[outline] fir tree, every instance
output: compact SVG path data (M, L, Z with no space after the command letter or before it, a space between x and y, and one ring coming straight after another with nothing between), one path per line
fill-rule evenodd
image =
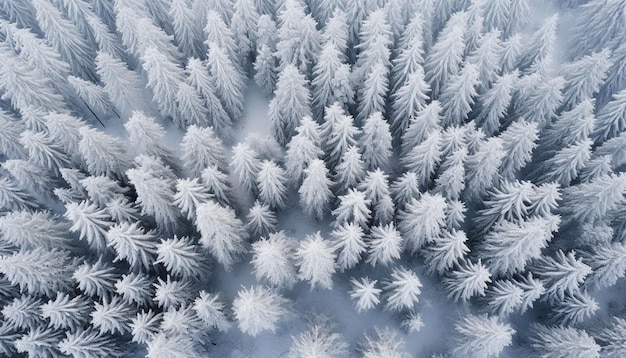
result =
M512 343L512 337L517 332L508 324L501 323L494 317L469 315L464 317L454 326L458 334L457 340L458 340L457 346L454 350L454 354L465 355L470 355L474 357L489 357L499 355L501 351Z
M402 136L405 132L414 117L417 117L426 106L426 102L429 98L430 86L424 81L424 73L423 68L417 64L415 70L408 75L406 80L399 84L397 90L393 92L391 99L392 115L391 123L392 131L395 136Z
M219 134L224 131L228 134L227 130L231 127L232 121L217 95L217 89L214 83L214 79L209 75L207 66L202 62L195 58L190 58L185 69L188 75L187 82L194 87L203 99L204 107L203 109L192 107L197 111L206 111L208 114L208 118L204 118L200 123L204 123L208 120ZM178 98L179 102L179 109L181 117L184 116L187 109L181 102L182 98ZM190 101L188 110L192 109Z
M243 112L243 100L245 84L243 77L239 70L228 56L224 49L215 43L208 44L207 62L207 66L210 72L210 77L211 81L215 86L217 96L221 99L225 109L229 114L233 120L239 119Z
M330 232L330 236L332 240L333 248L337 254L337 267L343 272L344 270L352 268L360 262L362 255L366 250L366 244L364 238L365 234L363 228L351 222L345 222Z
M117 278L117 275L114 267L107 264L101 259L92 264L90 262L86 261L81 265L77 267L73 274L72 278L76 281L80 290L85 294L89 296L94 296L106 298L109 298L114 291L114 285Z
M211 127L201 127L194 125L188 127L181 143L183 154L181 159L186 168L190 170L192 176L199 177L204 169L209 166L216 165L220 168L225 169L227 165L223 153L223 143Z
M330 168L334 168L338 163L343 155L350 146L357 146L356 137L360 134L360 130L354 125L354 120L352 116L344 114L336 103L326 109L326 114L324 118L324 123L321 127L321 136L326 156L325 159Z
M479 259L476 263L470 261L466 261L450 272L443 280L443 284L444 288L447 292L448 297L456 301L461 300L466 301L475 296L485 296L485 291L487 288L487 284L492 282L491 278L491 274Z
M296 129L297 134L293 136L287 145L285 168L289 176L292 183L299 184L304 174L304 169L310 165L313 161L322 157L323 152L320 146L320 126L309 117L303 117L300 125Z
M401 266L399 266L393 269L390 276L384 283L386 302L385 308L389 310L398 311L404 309L412 309L419 300L422 285L416 273Z
M230 326L230 322L225 313L225 307L219 294L210 294L202 290L201 290L193 305L193 309L198 317L200 318L205 325L212 328L216 328L221 331L225 331Z
M458 75L452 75L442 88L439 98L442 104L443 113L442 124L444 127L452 125L462 125L468 118L477 95L477 87L480 83L480 74L477 65L466 62Z
M243 287L238 292L237 296L233 302L233 311L239 327L242 332L255 336L259 333L266 330L273 332L278 328L278 322L283 319L287 312L285 305L290 301L279 295L275 290L262 286L250 286L249 288Z
M152 230L147 231L136 222L132 224L124 223L115 225L108 230L106 237L108 245L114 247L117 254L115 261L126 260L134 268L143 267L147 269L153 264L153 256L156 252L156 232Z
M430 273L437 272L440 276L446 271L460 264L461 260L463 260L470 251L466 244L467 238L463 231L451 230L453 231L443 231L441 235L434 240L432 244L428 245L423 252L427 268Z
M162 238L160 243L156 245L157 260L154 262L163 264L166 268L169 274L179 278L188 279L200 278L204 270L203 263L203 259L196 246L189 237L183 237L179 238L175 236L173 238L165 240Z
M300 195L300 204L305 214L309 216L314 217L319 220L323 219L324 215L328 208L329 203L333 196L331 189L332 182L329 177L329 173L323 161L319 159L314 159L304 171L304 179L298 191Z
M279 61L279 65L281 70L288 65L292 65L299 69L299 71L309 77L313 66L314 60L317 56L321 45L321 38L320 33L316 30L317 22L312 18L310 14L305 14L303 6L297 0L285 0L284 9L278 14L279 26L277 35L278 39L276 55Z
M567 356L590 357L598 357L601 348L589 334L583 330L573 328L564 326L547 326L536 324L532 328L532 334L529 339L531 348L538 354L545 356Z
M235 0L232 6L234 11L231 20L230 27L233 32L236 44L238 58L242 60L242 63L247 64L249 62L248 58L252 55L256 45L257 37L257 26L259 19L259 14L253 0Z
M611 138L616 137L626 129L626 89L612 95L612 101L608 103L598 111L596 116L597 120L592 136L593 140L597 143L601 143Z
M41 306L41 314L43 318L49 320L49 326L58 329L66 329L70 331L75 331L79 328L83 327L89 320L89 314L91 309L90 304L86 297L80 296L72 297L67 294L61 293L56 296L55 300L51 299L46 303Z
M300 119L305 116L312 116L309 105L310 97L304 76L300 74L297 68L292 65L287 65L280 73L278 80L274 98L270 101L268 115L270 119L273 133L275 137L280 144L284 145L291 139L300 123Z
M131 273L122 276L122 278L115 283L115 291L124 301L130 304L135 304L139 306L148 306L152 304L152 298L154 295L154 280L146 274L142 273Z
M87 329L85 330L78 330L74 332L66 332L66 337L58 343L59 350L64 354L79 357L101 356L116 357L120 357L124 354L118 347L111 336L106 335L91 329Z
M302 241L296 249L294 256L295 262L298 267L298 279L309 281L312 290L318 284L325 289L332 289L332 275L335 271L335 255L332 247L318 232L308 236Z
M82 138L79 144L79 149L87 166L89 173L96 176L104 175L104 176L121 178L128 167L130 161L121 142L116 138L92 128L85 127L81 127L80 132Z
M79 238L88 242L90 246L98 252L103 252L106 247L106 233L109 227L113 225L111 218L104 209L100 208L93 204L87 201L83 201L79 203L68 203L66 206L66 212L64 216L73 223L70 231L79 233Z
M463 54L465 50L465 43L464 34L467 21L467 14L464 12L458 12L450 18L441 32L436 42L430 50L425 60L424 68L426 76L425 79L429 83L432 90L431 98L437 98L443 86L447 81L449 77L459 73Z
M447 205L446 201L440 194L432 195L428 193L424 193L419 199L413 198L406 204L405 209L398 214L398 228L405 240L406 248L414 252L423 247L426 243L433 242L441 232L445 224L445 212Z
M358 102L356 119L359 123L363 123L367 118L378 112L385 113L386 105L386 95L388 91L389 84L388 83L388 67L379 62L374 63L365 74L363 85L357 93Z
M392 137L390 132L388 123L383 118L382 113L376 112L365 120L363 128L363 137L360 139L363 141L362 152L365 166L369 170L373 170L377 168L385 168L389 166L388 164L392 153L391 151L392 147Z
M382 329L383 330L376 328L376 337L365 336L365 342L361 344L359 348L363 358L387 357L392 358L407 358L411 355L407 352L404 340L399 335L396 331L388 328Z
M138 88L142 87L142 83L137 74L129 70L121 60L104 51L100 51L96 58L96 62L97 73L104 85L103 90L109 97L114 105L121 111L125 112L130 110L133 106L129 100Z
M580 285L592 271L591 267L583 263L581 259L577 259L573 251L566 254L560 250L556 252L555 257L541 257L533 264L534 268L533 272L538 275L546 289L545 294L547 299L551 302L563 300L566 294L570 294L578 292Z
M173 200L173 204L177 206L186 217L191 220L195 215L196 209L199 204L208 200L211 196L208 189L198 182L198 178L192 179L178 179L176 183L176 191L172 198Z
M321 51L318 60L313 69L313 78L311 82L312 88L312 105L316 108L325 108L336 102L344 106L352 104L354 91L348 80L350 73L350 66L343 62L345 55L337 45L331 42L326 42Z
M498 132L502 121L508 113L508 108L511 102L514 87L518 76L517 72L505 74L496 78L493 84L479 99L478 107L480 110L476 118L476 121L487 135L492 135Z
M403 245L402 238L392 223L372 227L370 234L371 238L368 243L368 257L367 262L374 266L381 264L385 266L400 258Z
M286 287L291 288L296 282L296 272L294 252L296 245L295 240L287 236L282 232L269 234L267 239L264 238L252 244L253 259L251 260L257 280L264 279L273 286L278 287Z
M248 221L246 226L253 236L264 236L275 230L278 223L274 211L266 204L261 204L257 199L247 215L247 219Z
M170 5L169 12L174 30L174 39L180 52L185 54L186 57L200 57L203 49L199 41L198 42L199 36L198 29L194 23L196 16L185 0L173 0Z
M233 209L229 207L225 207L213 201L209 201L198 205L196 212L197 214L195 223L201 235L200 244L209 250L225 268L229 269L236 260L239 255L246 252L246 248L245 241L247 237L243 223L236 217Z
M240 143L233 147L233 154L230 166L234 175L238 177L239 183L249 192L256 191L256 179L261 167L258 153L247 144L245 143Z
M283 208L285 205L285 201L287 193L287 182L285 170L272 161L265 160L261 164L258 171L256 180L259 193L259 197L260 201L268 205L272 208Z
M533 151L537 146L537 142L539 138L539 134L538 123L534 122L530 122L520 119L510 125L500 136L502 140L503 149L506 153L502 160L501 169L501 173L505 179L510 180L514 178L517 172L530 162Z

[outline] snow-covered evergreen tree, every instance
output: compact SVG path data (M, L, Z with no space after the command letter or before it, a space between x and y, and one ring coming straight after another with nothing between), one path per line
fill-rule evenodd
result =
M568 356L591 357L598 357L600 352L601 348L595 341L593 337L583 330L565 326L546 326L539 324L535 324L532 328L532 334L529 339L530 345L533 349L535 353L545 356Z
M289 353L289 357L293 358L308 357L321 357L336 358L344 356L347 350L347 345L344 341L343 336L339 333L335 333L332 328L328 323L321 322L315 324L308 330L292 338L293 340Z
M460 320L455 326L458 336L457 338L458 342L453 352L458 355L466 355L474 357L489 357L499 355L501 351L512 343L512 337L516 332L509 324L501 323L495 317L467 315Z
M444 289L447 291L448 297L456 301L461 300L466 301L475 296L484 296L487 288L487 284L492 282L491 278L491 274L479 259L477 262L466 261L450 272L443 280Z
M287 193L287 180L285 170L281 167L272 161L264 160L259 167L256 180L259 194L259 198L261 202L267 204L272 208L283 208L285 205L285 201Z
M412 309L419 300L419 296L421 292L422 285L420 280L414 272L401 266L398 266L393 269L389 278L384 283L385 295L386 301L385 308L394 311L399 311L403 309Z
M273 133L278 142L283 145L287 143L295 133L296 127L300 126L300 119L305 116L311 116L310 103L310 97L305 78L294 65L287 65L280 73L277 81L275 95L269 105L268 115L270 119Z
M324 163L321 159L313 159L304 171L304 179L298 191L300 195L300 204L305 214L311 217L314 217L319 220L323 219L324 215L328 208L329 203L333 196L332 192L330 188L333 184L329 176L329 172Z
M374 266L381 264L385 266L400 258L403 246L402 238L392 223L376 226L372 227L370 234L371 238L368 243L368 257L367 262Z
M376 287L377 280L371 280L367 277L362 277L359 281L352 277L351 281L352 289L349 293L352 300L356 301L355 303L357 310L359 313L363 311L368 310L376 306L380 301L379 297L382 290Z
M258 280L263 279L267 280L267 282L276 287L286 287L291 288L296 282L295 252L296 244L295 239L288 237L283 231L270 234L266 239L264 238L252 244L252 250L253 256L251 263L254 267L255 274Z
M242 332L255 336L259 333L266 330L273 332L278 328L278 324L288 312L286 305L290 302L274 290L263 286L250 286L249 288L245 287L238 291L237 296L233 302L233 311L239 327Z
M389 328L381 329L376 328L376 337L367 335L364 342L360 345L359 350L361 353L363 358L375 358L379 357L400 358L407 358L411 356L407 351L405 341L400 337L398 332Z
M405 209L398 214L398 228L405 240L405 247L415 253L426 244L434 241L442 231L445 225L445 212L447 204L445 199L440 194L432 195L428 193L424 193L420 198L413 198L406 204Z
M308 236L302 241L296 249L294 256L295 262L298 267L298 279L309 281L312 290L318 284L325 289L332 289L332 276L335 271L335 261L336 259L334 251L331 245L327 240L323 239L319 232Z
M223 206L214 201L209 201L201 204L197 207L195 224L201 235L200 244L209 250L214 257L228 270L239 256L247 251L246 246L247 233L243 224L236 216L232 208Z

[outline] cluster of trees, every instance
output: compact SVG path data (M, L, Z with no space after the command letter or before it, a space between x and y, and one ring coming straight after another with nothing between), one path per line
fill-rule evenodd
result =
M626 322L615 311L608 322L596 317L599 296L626 276L626 228L624 224L626 144L626 2L614 0L562 1L578 15L567 64L554 64L559 15L548 16L530 35L521 35L530 17L530 0L370 0L364 1L328 0L145 0L33 0L21 2L0 0L0 307L0 355L118 357L132 344L145 346L149 357L202 356L213 333L236 327L249 336L276 329L293 314L286 293L302 280L315 289L331 289L338 278L350 283L356 313L381 308L401 317L407 333L423 329L419 300L424 275L437 279L448 298L465 308L455 327L457 342L448 352L460 356L494 357L511 344L517 332L509 317L534 309L543 317L520 341L538 354L595 357L601 351L618 356L626 354ZM234 123L242 119L248 77L270 97L268 115L273 138L233 142ZM344 357L348 346L335 325L321 318L294 338L290 356ZM258 282L240 289L230 303L210 277L211 264L230 270L247 258ZM408 357L399 332L381 328L366 335L357 348L363 357ZM329 224L328 236L317 232L298 239L279 229L283 211L297 206L310 218ZM185 133L177 151L166 145L165 122L172 122ZM122 121L125 132L120 138L100 128L110 121ZM245 195L253 200L251 208L242 206ZM591 321L601 328L584 330Z

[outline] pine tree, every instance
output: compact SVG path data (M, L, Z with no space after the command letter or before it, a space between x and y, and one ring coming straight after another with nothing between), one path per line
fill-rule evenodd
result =
M257 48L256 59L253 65L255 71L254 78L255 82L264 92L268 96L274 92L277 78L277 59L275 55L277 38L277 25L269 14L264 14L259 17L256 31L258 36L257 41Z
M193 308L197 316L203 321L205 325L212 328L216 328L221 331L225 331L230 326L230 322L225 313L225 307L219 294L210 294L201 289L198 296L194 301Z
M545 19L540 26L527 41L528 47L527 47L518 61L518 67L523 70L547 60L551 57L556 39L556 31L560 15L556 14Z
M64 59L70 64L73 73L78 74L92 80L96 78L94 67L89 65L93 63L94 54L91 48L76 26L71 22L62 16L61 12L52 4L42 0L32 0L31 3L36 11L36 19L48 44L61 54Z
M368 243L368 257L367 262L375 267L378 263L387 266L395 260L399 260L403 245L402 238L392 222L388 224L376 226L372 227L370 234L371 238Z
M280 72L274 98L270 101L268 113L271 123L272 130L275 137L280 144L284 145L291 139L300 123L300 119L305 116L311 116L310 106L309 108L310 97L305 78L294 65L288 65Z
M225 109L233 120L241 118L243 111L243 107L245 83L243 76L228 56L225 50L215 43L208 44L207 62L207 66L210 72L210 77L211 81L215 86L217 96L221 99Z
M56 329L66 329L71 331L75 331L79 328L83 327L89 320L89 314L91 309L90 303L85 296L78 296L73 297L64 293L59 293L55 299L51 299L46 303L41 306L41 316L45 319L49 320L49 326Z
M610 357L618 357L625 353L624 339L626 331L626 321L620 317L612 316L609 321L605 323L600 331L595 334L595 336L600 342L606 343L602 346L602 350Z
M233 147L233 154L230 166L234 175L238 177L239 184L249 192L256 191L256 179L261 168L261 165L258 153L247 144L245 143L240 143Z
M115 283L115 292L126 302L130 304L135 304L139 306L148 306L152 304L152 299L154 295L154 279L143 273L131 273L126 275L122 275L121 279Z
M25 211L12 211L0 217L0 232L2 235L2 240L9 244L18 248L29 249L27 250L38 248L52 249L56 248L61 249L69 249L72 245L67 233L69 226L66 222L53 215L49 212L31 211L23 210Z
M208 114L208 118L204 118L201 123L205 123L208 120L213 126L215 131L219 133L225 130L228 135L227 129L231 126L232 122L229 116L217 95L217 88L215 87L214 80L209 74L207 66L202 62L195 58L190 58L185 69L188 75L187 82L194 87L203 99L204 107L201 111L206 111ZM179 110L182 117L187 109L182 104L179 98Z
M115 261L126 260L134 268L143 267L147 269L153 264L153 256L156 252L156 232L153 230L147 231L136 222L132 224L124 223L115 225L108 230L106 237L108 245L114 247L117 254Z
M591 99L584 99L570 110L562 112L556 120L550 127L546 129L544 137L540 143L544 150L549 153L553 151L557 151L565 147L587 140L594 129L595 125L595 118L594 114L595 100Z
M230 27L233 31L237 46L238 58L242 60L242 63L248 65L249 60L256 46L257 36L257 26L259 19L259 14L253 0L235 0L232 6L234 11L231 20Z
M263 331L268 330L274 333L278 327L278 323L288 312L286 306L289 302L287 299L279 295L275 290L262 286L250 286L249 288L245 287L238 291L237 296L233 302L233 311L239 327L242 332L254 336Z
M57 344L62 340L62 331L53 329L54 328L40 326L31 330L23 335L22 337L14 342L15 349L20 353L26 353L30 356L50 356L52 357L61 355L57 348Z
M552 319L565 325L576 324L583 322L595 314L596 311L600 308L597 302L585 292L578 292L566 295L562 301L559 301L553 310Z
M121 357L123 354L122 350L117 346L111 336L103 334L92 329L87 329L85 330L78 330L74 332L66 332L66 338L60 341L58 344L59 351L67 355L79 357L101 356L116 357Z
M364 238L365 234L363 228L351 222L346 222L335 228L330 234L332 241L334 251L337 253L337 266L342 272L355 266L361 261L362 254L366 251L366 244Z
M476 263L469 261L465 261L454 270L449 273L443 280L444 288L447 292L448 297L456 301L461 300L466 301L475 296L485 296L485 291L487 288L487 284L492 282L491 278L491 274L479 259Z
M464 12L458 12L451 17L448 21L438 37L436 42L430 50L425 60L424 68L426 76L425 79L429 83L432 90L431 94L431 98L436 99L438 96L444 83L446 83L449 77L459 73L463 55L465 51L465 41L464 34L467 23L468 15Z
M398 266L393 269L389 278L384 283L385 294L386 302L385 309L395 311L399 311L403 309L412 309L419 300L422 285L416 273L401 266Z
M154 262L163 264L172 276L184 279L192 279L201 277L205 268L203 264L203 259L196 246L189 237L174 237L166 240L162 239L160 243L156 245L157 260Z
M94 296L106 298L110 298L115 289L114 285L117 278L117 275L114 267L107 264L101 259L92 264L85 260L82 265L78 266L74 272L72 277L77 283L80 290L85 294L89 296Z
M195 217L196 209L200 203L208 201L211 195L206 187L198 182L198 178L192 179L178 179L176 183L176 191L172 198L173 200L173 204L177 206L183 214L190 220Z
M379 304L379 297L382 290L375 287L377 280L371 280L367 277L362 277L360 281L353 278L351 280L352 289L349 293L352 300L356 301L355 304L358 312L369 310Z
M363 358L375 358L379 357L400 358L407 358L411 356L407 351L404 340L400 337L398 332L389 328L381 329L376 328L376 337L366 336L365 341L360 345L359 350L361 353Z
M173 0L170 5L169 12L170 17L171 17L174 30L174 40L178 47L179 51L187 57L200 57L203 49L199 41L200 35L197 28L194 23L196 16L191 8L185 0Z
M408 14L412 17L402 32L402 33L397 43L395 53L397 56L392 61L392 87L394 93L406 83L407 79L412 75L419 72L422 72L422 82L424 74L421 65L424 61L425 43L424 35L426 30L425 25L424 13L421 11L414 11Z
M373 171L369 171L361 183L359 183L358 189L364 192L367 200L370 200L373 211L373 217L376 223L381 224L389 223L393 218L395 208L390 193L388 183L388 178L389 176L379 169Z
M503 148L503 139L493 137L481 142L476 153L469 156L466 162L466 196L469 198L480 198L484 193L495 185L499 179L498 171L505 155Z
M322 220L329 206L329 203L333 196L332 192L330 188L333 184L329 177L329 172L322 160L318 159L314 159L304 171L304 179L298 191L300 198L300 205L303 209L304 213L309 216L314 217L318 220Z
M441 130L440 122L442 109L439 101L435 100L428 104L419 112L414 117L410 117L407 129L401 136L401 154L405 155L409 152L416 146L428 139L433 132L437 132Z
M340 48L333 42L326 42L321 51L318 60L313 69L313 78L311 82L312 90L312 105L316 108L325 108L336 102L345 107L352 104L354 95L354 91L348 80L350 75L350 68L349 64L344 63L344 54Z
M537 183L556 182L565 187L569 186L573 180L577 178L579 173L586 165L591 158L591 148L592 144L591 140L583 140L563 148L557 152L550 158L543 162L538 171L542 170L544 171L538 178ZM545 172L546 168L550 168L551 172Z
M129 70L121 60L104 51L100 51L96 58L96 62L97 73L104 85L103 89L117 109L123 112L128 112L133 106L130 101L136 90L142 87L142 82L137 74Z
M398 228L405 240L406 247L413 252L416 252L426 244L434 241L441 232L445 224L445 212L447 205L446 200L439 194L432 195L428 193L424 193L419 199L413 198L406 205L405 209L398 214Z
M349 32L348 17L346 13L346 6L339 6L333 10L331 15L325 25L321 34L323 44L332 43L342 54L342 59L346 60L346 52L348 48ZM326 9L324 10L330 11L330 9Z
M330 168L334 168L339 162L341 158L350 146L357 146L356 137L360 134L360 130L354 125L354 120L352 116L348 114L344 114L343 110L336 103L326 109L326 114L324 118L324 122L321 127L321 137L326 157L325 159Z
M0 257L0 271L11 284L19 286L21 292L27 292L34 295L44 295L52 297L58 292L67 292L72 287L71 276L75 265L69 252L56 249L47 249L44 247L38 247L32 250L22 249L13 253L14 254Z
M583 263L581 259L577 259L573 251L566 254L560 250L555 253L555 257L541 257L533 264L534 268L533 272L538 275L546 289L545 294L547 299L551 302L563 300L566 294L570 294L578 292L580 285L592 271L591 267Z
M563 92L563 102L565 105L565 109L571 109L580 102L597 94L607 78L608 72L612 64L610 57L612 52L606 48L601 51L583 57L575 62L563 65L562 72L566 81Z
M120 183L105 176L88 176L78 182L87 193L87 195L91 201L99 207L104 207L108 205L108 203L116 199L124 198L123 194L127 193L129 188L120 186Z
M418 177L419 183L422 188L427 188L431 182L431 179L435 172L441 160L441 132L436 130L432 130L424 141L416 145L400 158L400 163L404 166L406 170L411 171L416 173ZM412 131L410 127L406 134L407 137Z
M71 166L70 160L64 149L59 143L53 142L49 135L43 132L36 132L28 130L21 133L19 143L28 151L29 159L36 165L48 171L53 176L57 176L61 173L58 171L62 168Z
M165 280L159 277L154 285L155 289L155 292L153 300L157 303L158 307L162 307L166 311L172 311L182 307L186 307L193 300L195 293L191 285L192 282L185 280L174 280L168 275Z
M309 117L303 117L299 126L295 129L297 134L293 136L287 145L285 168L293 184L299 184L304 174L304 169L309 166L311 162L322 157L323 153L320 141L320 126Z
M3 326L11 328L15 330L26 330L24 329L34 330L41 326L45 325L45 319L41 316L41 312L40 308L43 303L43 299L32 295L21 294L23 295L15 297L10 301L5 304L2 309L2 314L4 318Z
M536 324L532 327L532 333L529 339L530 345L536 354L547 356L567 356L590 357L598 357L601 348L589 334L583 330L565 326L547 326Z
M224 169L228 166L223 154L224 149L222 141L216 134L211 127L201 127L193 125L188 127L186 132L182 139L181 146L183 153L181 158L185 167L191 171L191 175L195 177L199 177L205 168L211 166L216 165L220 168Z
M225 268L229 269L236 260L239 255L246 252L246 246L245 241L247 237L243 223L236 217L233 209L229 207L225 207L213 201L200 204L197 208L196 226L201 234L200 244L209 250Z
M483 95L479 97L478 107L480 109L476 118L476 121L487 135L492 135L498 132L502 121L506 116L508 112L508 108L511 103L514 87L519 75L517 71L505 74L496 78L493 84Z
M443 86L439 98L441 100L443 113L442 124L444 127L454 125L462 125L468 118L473 106L477 92L476 88L480 83L480 73L476 64L465 62L458 75L452 75Z
M148 80L147 84L152 89L153 95L153 99L162 114L167 117L177 118L177 109L176 98L179 83L183 82L184 76L183 69L161 52L153 47L148 47L143 52L141 59L143 63L142 66L145 71Z
M551 215L547 217L532 217L519 222L509 221L502 221L495 225L492 231L487 234L482 242L478 247L481 252L487 266L494 275L522 272L530 261L541 257L541 250L545 248L551 240L553 233L558 230L559 217Z
M142 111L133 111L131 116L124 126L129 136L129 141L134 144L137 153L160 158L172 168L178 168L178 161L173 151L164 144L165 131L161 125L156 122L155 118L147 116Z
M335 173L334 180L337 185L339 185L341 192L344 192L349 189L356 186L365 176L366 173L364 163L357 147L350 144L342 155L338 164L334 169Z
M588 183L584 183L566 188L563 192L563 202L560 207L560 212L564 217L564 225L576 221L583 223L586 222L593 222L605 216L609 211L614 209L624 201L623 193L626 193L626 176L622 175L607 174L599 177Z
M19 141L20 133L24 131L24 129L19 121L18 121L6 111L2 110L0 112L0 153L1 153L8 158L25 158L27 153Z
M423 69L420 65L416 65L416 69L407 76L407 80L398 85L398 89L394 91L391 97L392 115L391 123L392 131L395 136L402 136L409 126L413 118L418 116L422 110L426 107L426 102L429 98L430 86L424 81L424 73Z
M277 221L274 211L266 204L261 204L257 199L247 215L247 221L246 227L253 236L266 236L271 232L275 231L278 222Z
M427 246L423 253L428 272L432 273L437 272L440 276L446 271L460 264L461 260L463 260L470 251L470 250L466 244L467 238L463 231L451 230L453 231L443 231L441 236L436 237L433 243Z
M533 151L537 146L537 142L539 138L539 132L538 123L534 122L527 122L521 118L510 125L500 136L502 140L503 149L506 153L502 160L501 169L501 173L504 178L510 180L514 179L517 173L520 169L524 168L526 164L530 162Z
M596 125L592 135L593 140L597 143L601 143L618 136L618 135L626 130L626 89L612 95L612 100L599 110L596 116Z
M409 171L404 173L393 182L390 184L390 189L396 208L403 209L408 202L413 198L418 198L421 194L419 186L419 182L416 173Z
M265 279L269 284L275 287L284 287L291 288L296 282L296 272L294 252L296 245L296 241L282 232L270 233L267 239L264 238L252 244L252 249L253 257L251 261L257 280Z
M103 300L101 304L99 302L94 303L94 310L91 314L91 324L103 334L111 333L114 334L117 332L121 334L129 333L130 329L130 316L134 313L135 309L131 306L123 301L118 297L113 298L111 301Z
M319 232L308 236L302 241L296 249L294 256L295 262L298 267L298 279L309 281L312 290L318 284L324 289L332 289L332 275L335 271L335 261L336 257L332 247L328 241L322 238Z
M310 14L305 14L303 6L297 0L285 0L283 9L278 15L279 28L277 33L278 39L276 55L279 61L279 67L282 71L287 65L292 65L299 69L299 71L309 77L311 73L314 61L317 57L321 46L321 38L320 33L316 30L317 23Z
M106 245L106 233L109 227L113 225L111 218L104 209L98 207L94 204L87 201L83 201L79 203L69 203L65 205L66 210L65 217L73 223L70 231L79 233L79 239L87 241L90 246L98 252L104 252Z
M363 143L362 148L362 152L365 165L368 170L373 170L377 168L384 168L389 167L388 163L392 154L392 137L390 132L388 123L383 118L382 113L376 112L365 120L363 128L363 136L361 139Z
M176 227L180 213L174 202L175 190L174 192L175 185L174 174L171 169L155 157L144 157L140 156L139 159L143 161L137 168L127 170L126 174L130 182L134 187L137 194L136 202L140 205L142 214L154 216L157 224L160 228L171 229Z
M612 242L608 243L603 243L591 248L588 252L583 252L583 261L591 267L592 271L588 279L589 284L592 284L598 287L609 287L615 284L618 280L626 275L626 248L621 242Z
M499 355L501 351L512 343L512 338L516 331L508 324L501 323L494 317L467 315L460 320L454 327L458 334L456 347L454 353L460 355L468 355L474 357L490 357Z
M122 144L119 140L95 129L85 127L80 128L80 134L82 138L79 144L79 149L87 166L89 173L97 176L102 175L110 177L122 177L129 166L129 160Z
M260 201L275 209L284 207L287 193L287 182L285 170L281 167L272 161L264 160L261 164L258 171L256 180L259 193L259 197Z
M523 289L516 284L515 281L509 280L497 280L492 286L487 289L486 296L486 301L487 305L485 310L491 314L501 317L505 317L521 308L524 293Z
M359 123L363 123L370 116L377 112L385 113L386 105L386 93L387 95L389 85L388 80L389 68L380 62L376 62L369 68L364 77L363 85L357 93L358 102L357 107L357 114L356 118Z

